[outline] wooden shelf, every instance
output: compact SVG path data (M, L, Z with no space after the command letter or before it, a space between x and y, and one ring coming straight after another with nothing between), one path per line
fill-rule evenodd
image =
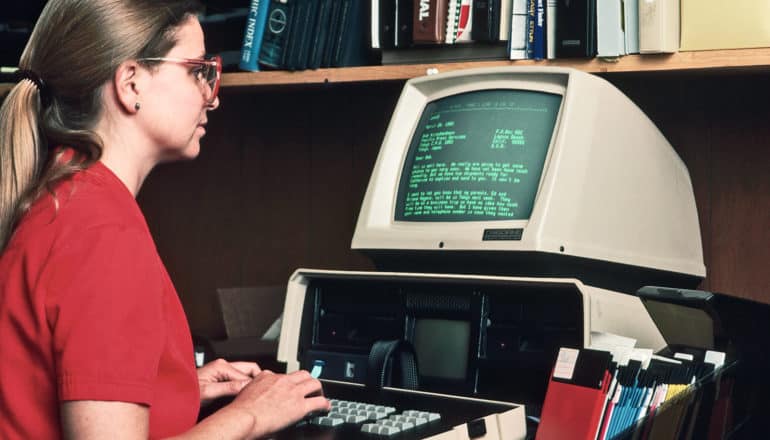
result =
M615 60L593 59L562 59L543 61L526 60L510 61L490 61L355 67L349 68L331 68L291 72L285 71L247 72L227 73L223 75L222 88L255 88L298 85L314 85L330 83L349 83L404 80L424 75L432 68L438 73L467 68L501 66L551 66L570 67L593 73L672 72L677 71L717 71L750 70L765 71L770 70L770 48L752 48L746 49L682 52L670 54L632 55L621 57ZM0 84L0 97L10 90L11 84Z
M228 73L223 76L222 87L266 87L290 85L337 83L349 83L396 80L404 80L424 75L431 69L442 72L467 68L501 66L551 66L570 67L593 73L617 73L683 71L770 70L770 47L757 49L743 49L685 52L669 54L631 55L612 60L595 59L562 59L543 61L526 60L506 61L460 62L455 63L372 66L345 68L332 68L291 72L283 71L251 72Z

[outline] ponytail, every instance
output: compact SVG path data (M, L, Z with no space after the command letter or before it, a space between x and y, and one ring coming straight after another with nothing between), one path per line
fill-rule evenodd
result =
M41 91L36 83L29 79L24 79L15 85L8 94L0 107L0 251L4 248L11 234L14 224L18 217L21 203L27 198L37 185L44 154L47 149L47 144L40 129Z

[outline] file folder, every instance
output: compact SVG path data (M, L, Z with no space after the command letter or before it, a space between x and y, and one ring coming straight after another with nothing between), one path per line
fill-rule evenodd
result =
M575 349L561 348L556 366L552 374L541 415L541 421L535 440L560 440L581 439L592 440L596 438L599 424L607 402L608 392L612 377L611 368L611 353L604 351L585 349Z

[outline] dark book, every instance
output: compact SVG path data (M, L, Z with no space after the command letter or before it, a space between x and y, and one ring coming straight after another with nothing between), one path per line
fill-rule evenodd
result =
M415 47L386 50L382 50L382 65L408 64L439 63L452 62L475 61L504 60L508 58L507 42L489 43L476 42L472 43L413 46Z
M379 11L377 16L379 20L372 22L372 48L379 49L391 49L399 47L407 47L412 44L413 0L372 0L371 7L375 8Z
M395 0L396 5L395 42L395 48L408 47L413 43L413 5L415 0Z
M327 37L321 61L321 67L331 67L337 45L340 28L339 24L343 5L347 0L331 0L331 4L328 30L327 31Z
M500 17L501 11L500 0L474 0L473 5L472 22L471 35L473 41L494 42L499 41L500 25Z
M446 24L448 0L414 0L413 7L413 43L428 43L439 44L444 43L445 39Z
M295 0L295 9L292 29L289 41L289 49L287 53L288 60L286 66L286 70L302 70L307 68L309 49L316 19L318 0Z
M323 55L325 48L330 25L330 21L332 6L332 0L318 0L318 6L314 28L312 35L308 57L308 68L315 69L321 67Z
M370 35L370 4L370 0L344 0L339 25L339 33L334 57L332 63L332 67L348 67L366 65L372 62Z
M396 0L371 0L371 6L373 11L377 10L377 20L372 19L371 26L371 36L372 42L371 47L374 49L391 49L395 47L396 35Z
M259 57L260 66L270 69L283 69L288 46L289 36L291 29L295 0L271 0L265 32Z
M556 11L556 28L555 33L556 39L555 52L556 58L566 58L585 57L592 58L596 56L596 0L558 0Z
M534 29L534 43L533 58L537 60L541 60L546 58L546 40L547 36L546 29L546 0L536 0L535 22Z

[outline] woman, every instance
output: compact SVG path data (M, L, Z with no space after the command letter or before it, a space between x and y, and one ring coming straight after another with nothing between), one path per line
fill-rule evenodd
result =
M318 381L301 371L284 376L260 370L256 364L217 361L195 371L189 330L179 299L159 258L135 198L147 174L160 162L197 157L209 112L220 105L217 96L221 60L206 58L202 29L195 16L197 4L189 0L49 0L20 59L21 80L9 93L0 109L0 351L0 438L251 438L263 436L294 423L310 412L330 409ZM232 403L195 425L200 402L235 394Z

